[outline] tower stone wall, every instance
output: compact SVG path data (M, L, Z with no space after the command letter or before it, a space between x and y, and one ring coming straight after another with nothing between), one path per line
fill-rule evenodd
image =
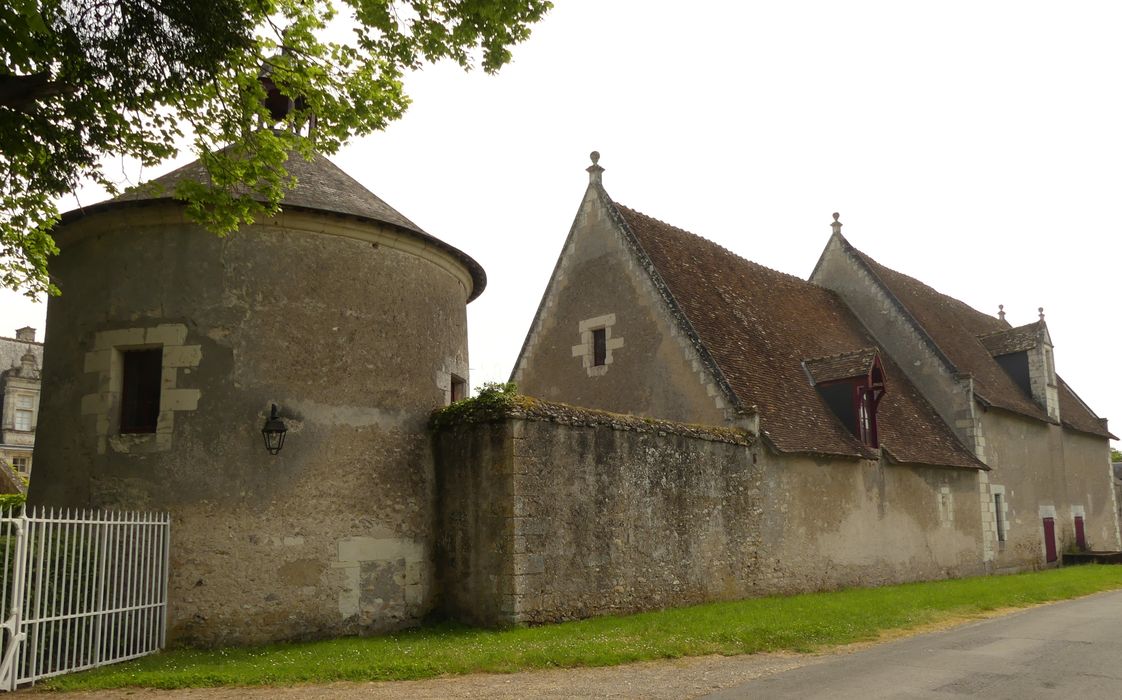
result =
M292 209L222 239L187 221L180 204L157 202L113 207L68 221L56 232L61 251L50 270L63 295L49 301L44 387L31 503L48 506L171 511L169 641L209 645L384 631L416 624L434 605L432 558L435 498L432 453L425 425L430 411L448 402L453 378L468 377L466 307L476 281L460 257L396 225L321 212ZM123 361L131 349L161 349L159 415L154 432L121 432ZM283 450L273 457L265 449L260 431L273 403L289 429Z

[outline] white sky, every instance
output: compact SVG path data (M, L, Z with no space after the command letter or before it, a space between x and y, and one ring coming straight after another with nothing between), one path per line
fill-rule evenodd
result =
M605 185L614 200L718 242L746 258L806 278L827 241L832 212L840 211L846 238L875 259L989 313L1003 303L1013 325L1034 321L1043 305L1055 346L1058 371L1100 415L1115 417L1114 432L1122 431L1122 401L1115 357L1122 345L1117 304L1122 146L1122 40L1122 3L1017 1L684 3L631 0L561 0L499 75L467 74L452 66L429 67L406 82L414 103L403 120L335 155L334 162L423 228L476 258L489 273L488 289L469 308L472 384L507 379L586 185L589 150L601 151ZM0 335L26 324L44 328L44 307L5 291L0 297Z

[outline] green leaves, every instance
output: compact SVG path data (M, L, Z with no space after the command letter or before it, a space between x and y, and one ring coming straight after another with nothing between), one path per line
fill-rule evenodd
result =
M293 182L283 168L288 157L309 157L313 149L331 155L352 138L382 129L403 115L409 103L403 84L404 72L427 62L449 59L468 69L477 62L490 73L510 60L510 46L528 38L531 26L552 6L548 0L345 0L341 17L353 26L350 40L335 40L329 26L338 9L328 0L75 0L14 0L0 8L0 245L0 284L33 295L58 292L48 280L46 260L57 251L48 232L58 218L56 200L87 179L117 191L104 166L107 157L128 157L149 167L177 154L177 144L187 132L208 174L204 182L180 183L173 195L186 201L189 216L221 236L276 210ZM269 115L262 75L297 106L278 122Z

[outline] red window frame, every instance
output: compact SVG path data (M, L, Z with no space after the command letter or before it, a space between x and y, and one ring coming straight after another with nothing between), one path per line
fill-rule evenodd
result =
M821 383L820 386L827 386L842 383L849 383L852 387L852 396L855 425L849 427L856 437L864 444L874 448L879 447L879 431L877 421L877 413L880 402L886 392L883 371L879 354L874 359L868 374L861 376L830 381Z
M1055 522L1053 517L1044 517L1043 522L1045 553L1046 563L1057 562L1058 555L1055 537Z
M1078 515L1074 517L1074 524L1076 544L1077 548L1081 551L1086 551L1087 547L1084 518Z
M855 413L857 424L856 436L865 444L872 447L879 447L879 440L877 420L877 409L884 392L883 385L879 387L856 385L854 390Z

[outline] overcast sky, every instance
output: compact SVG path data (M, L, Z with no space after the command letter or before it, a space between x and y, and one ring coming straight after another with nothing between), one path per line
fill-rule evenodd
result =
M477 259L489 274L488 290L469 306L472 384L507 378L584 191L589 150L600 150L606 188L614 200L718 242L746 258L806 278L828 239L832 212L839 210L847 239L874 258L990 314L1003 304L1013 325L1034 321L1043 305L1054 344L1058 371L1093 409L1122 431L1117 355L1122 347L1118 303L1122 173L1122 2L797 2L682 3L629 0L561 0L497 77L441 66L427 68L406 81L415 104L388 131L353 143L333 160L414 222ZM24 324L44 328L44 309L5 291L0 299L0 335Z

